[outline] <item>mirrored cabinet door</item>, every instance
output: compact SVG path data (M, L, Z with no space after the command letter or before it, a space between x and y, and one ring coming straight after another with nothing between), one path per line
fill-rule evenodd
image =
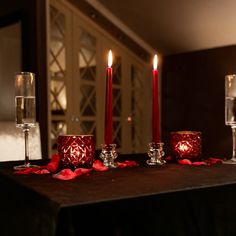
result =
M145 109L146 104L145 101L145 93L144 89L146 86L145 82L146 76L146 70L138 63L133 63L131 64L129 69L131 82L131 92L130 96L131 102L131 115L132 116L128 117L128 122L130 123L131 129L131 148L133 153L145 152L145 145L146 145L144 136L145 130L145 128L143 124L145 124L145 114L146 116L147 112Z
M67 49L66 40L67 31L66 22L69 20L66 16L66 11L59 7L54 5L50 5L50 29L49 36L50 34L49 51L49 73L50 79L49 83L50 91L49 90L50 98L50 135L51 145L52 149L56 149L57 139L58 135L67 133L67 123L66 118L67 112L67 92L66 75L67 71L66 54Z
M73 129L76 133L85 134L93 134L96 138L96 143L99 143L98 136L99 131L96 129L99 127L98 122L98 118L100 110L99 107L99 103L97 103L98 96L97 91L97 87L99 87L99 82L100 78L98 69L99 67L99 32L94 29L88 24L85 22L75 13L73 17L73 28L74 32L72 57L74 58L72 63L73 67L72 83L73 87L71 91L73 92L73 114L75 118L74 122Z
M127 153L144 152L146 148L146 134L148 125L144 125L147 120L145 115L149 104L145 102L146 94L145 90L149 89L144 82L147 78L147 64L131 52L123 45L85 16L76 8L67 2L59 0L55 1L51 0L50 4L49 51L49 73L50 101L49 108L50 142L51 152L56 152L56 144L58 135L63 134L91 134L95 135L97 149L100 149L101 145L104 141L104 117L105 105L106 73L108 50L112 49L113 55L113 140L117 145L118 152Z

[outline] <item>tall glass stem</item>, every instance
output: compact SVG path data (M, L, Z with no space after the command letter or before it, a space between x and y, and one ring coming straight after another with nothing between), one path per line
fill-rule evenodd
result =
M22 165L14 166L15 171L16 170L24 170L25 168L32 167L36 167L35 165L31 165L30 163L29 142L29 131L31 127L35 127L35 119L36 115L35 102L35 77L34 73L28 72L21 72L16 74L15 79L15 113L16 127L21 128L24 134L25 144L25 157L24 164Z
M25 166L28 166L29 164L29 144L28 140L29 134L29 129L23 129L25 140Z
M232 140L233 144L232 157L232 161L236 161L236 126L232 126Z

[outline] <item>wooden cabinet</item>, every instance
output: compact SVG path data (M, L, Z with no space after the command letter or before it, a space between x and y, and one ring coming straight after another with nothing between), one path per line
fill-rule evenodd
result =
M149 129L150 103L148 99L148 95L150 91L150 82L148 78L150 67L123 45L85 16L76 8L66 1L60 0L50 0L49 35L48 59L49 89L50 98L49 111L49 128L50 146L53 153L56 149L56 141L59 134L94 134L96 138L96 144L98 149L103 142L104 125L105 83L106 83L105 70L107 63L107 55L110 48L113 52L114 57L113 68L113 139L118 147L118 151L123 153L140 152L145 152L148 140Z

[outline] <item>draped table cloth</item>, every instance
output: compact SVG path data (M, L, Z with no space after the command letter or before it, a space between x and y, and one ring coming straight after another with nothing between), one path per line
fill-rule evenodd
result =
M137 167L110 170L106 172L96 172L68 181L62 181L52 178L52 174L42 175L14 175L12 168L16 163L10 162L0 164L0 185L1 189L0 200L0 235L48 236L101 235L185 235L236 235L236 166L219 164L211 166L194 166L171 164L159 167L151 167L144 164L147 157L144 153L133 155L124 155L120 158L139 160L141 165Z

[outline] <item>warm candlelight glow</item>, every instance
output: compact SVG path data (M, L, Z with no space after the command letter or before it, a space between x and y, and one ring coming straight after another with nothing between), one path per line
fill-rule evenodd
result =
M157 68L158 62L158 58L156 53L153 60L153 69L156 70Z
M108 57L108 67L111 67L112 65L112 52L113 51L109 50Z
M74 170L74 169L78 167L91 168L95 155L95 147L94 136L92 135L60 135L58 138L58 152L60 160L60 165L64 168L70 168Z
M176 148L183 152L185 152L189 150L191 147L192 149L191 143L190 145L188 141L181 141L183 142L178 142L176 146Z
M171 155L173 158L182 159L187 158L185 159L197 160L201 158L201 132L197 131L177 131L175 132L171 132L170 142L171 148Z

